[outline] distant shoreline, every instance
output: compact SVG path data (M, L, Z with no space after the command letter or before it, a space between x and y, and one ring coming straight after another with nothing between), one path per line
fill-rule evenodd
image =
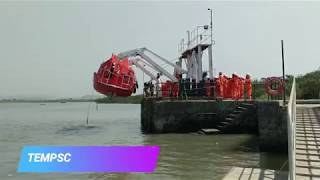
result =
M84 102L95 102L99 104L122 103L120 104L140 104L143 98L143 96L141 95L135 95L137 96L121 97L116 97L118 96L111 97L107 97L92 99L60 99L44 100L34 99L36 100L17 99L11 98L13 99L4 99L0 100L0 103L61 103Z
M59 103L74 102L93 102L96 100L68 100L64 101L56 100L0 100L0 103Z
M116 97L118 96L111 97L107 97L96 99L95 102L99 104L110 103L114 103L131 104L141 104L142 98L143 100L143 95L134 95L136 96L122 97Z

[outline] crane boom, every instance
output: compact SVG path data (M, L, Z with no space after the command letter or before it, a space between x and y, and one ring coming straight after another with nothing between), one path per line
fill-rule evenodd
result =
M144 68L140 63L146 64L147 65L156 71L170 79L171 81L176 82L178 81L176 77L172 74L170 73L158 64L158 63L148 56L146 52L150 53L152 55L167 64L173 67L182 73L186 73L187 71L173 63L157 54L149 49L144 47L145 48L140 48L127 51L119 53L118 55L119 59L123 59L127 57L128 57L129 61L133 61L129 63L136 65L139 69L140 69L150 76L153 80L155 76L149 71Z

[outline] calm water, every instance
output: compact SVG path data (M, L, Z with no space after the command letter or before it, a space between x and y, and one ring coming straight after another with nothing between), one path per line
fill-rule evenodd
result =
M217 135L207 136L194 133L186 134L168 134L146 135L141 133L140 128L140 105L111 104L99 105L92 104L89 119L90 128L86 128L85 123L89 103L49 103L42 105L35 103L0 103L0 179L94 179L221 179L228 171L232 166L269 168L278 170L286 159L286 155L259 153L258 150L257 137L250 135ZM156 172L151 174L133 173L129 174L87 173L17 173L16 170L19 159L20 151L24 145L114 145L159 145L161 148Z

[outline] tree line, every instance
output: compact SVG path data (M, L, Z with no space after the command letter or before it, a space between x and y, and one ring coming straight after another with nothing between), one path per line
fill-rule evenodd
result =
M296 91L297 99L320 99L320 70L315 71L311 72L301 75L296 76ZM264 83L263 79L259 80L254 80L253 83L253 95L255 99L268 99L268 96L265 91L264 87ZM285 93L288 98L290 95L293 79L294 75L286 75L285 86ZM282 99L281 95L280 97L275 97L275 99Z

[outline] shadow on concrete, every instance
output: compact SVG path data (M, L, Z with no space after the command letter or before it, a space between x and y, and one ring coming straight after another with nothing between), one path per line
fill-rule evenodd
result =
M265 169L251 168L233 167L229 172L223 179L224 180L268 180L286 180L288 179L288 175L287 172L279 172L272 170Z

